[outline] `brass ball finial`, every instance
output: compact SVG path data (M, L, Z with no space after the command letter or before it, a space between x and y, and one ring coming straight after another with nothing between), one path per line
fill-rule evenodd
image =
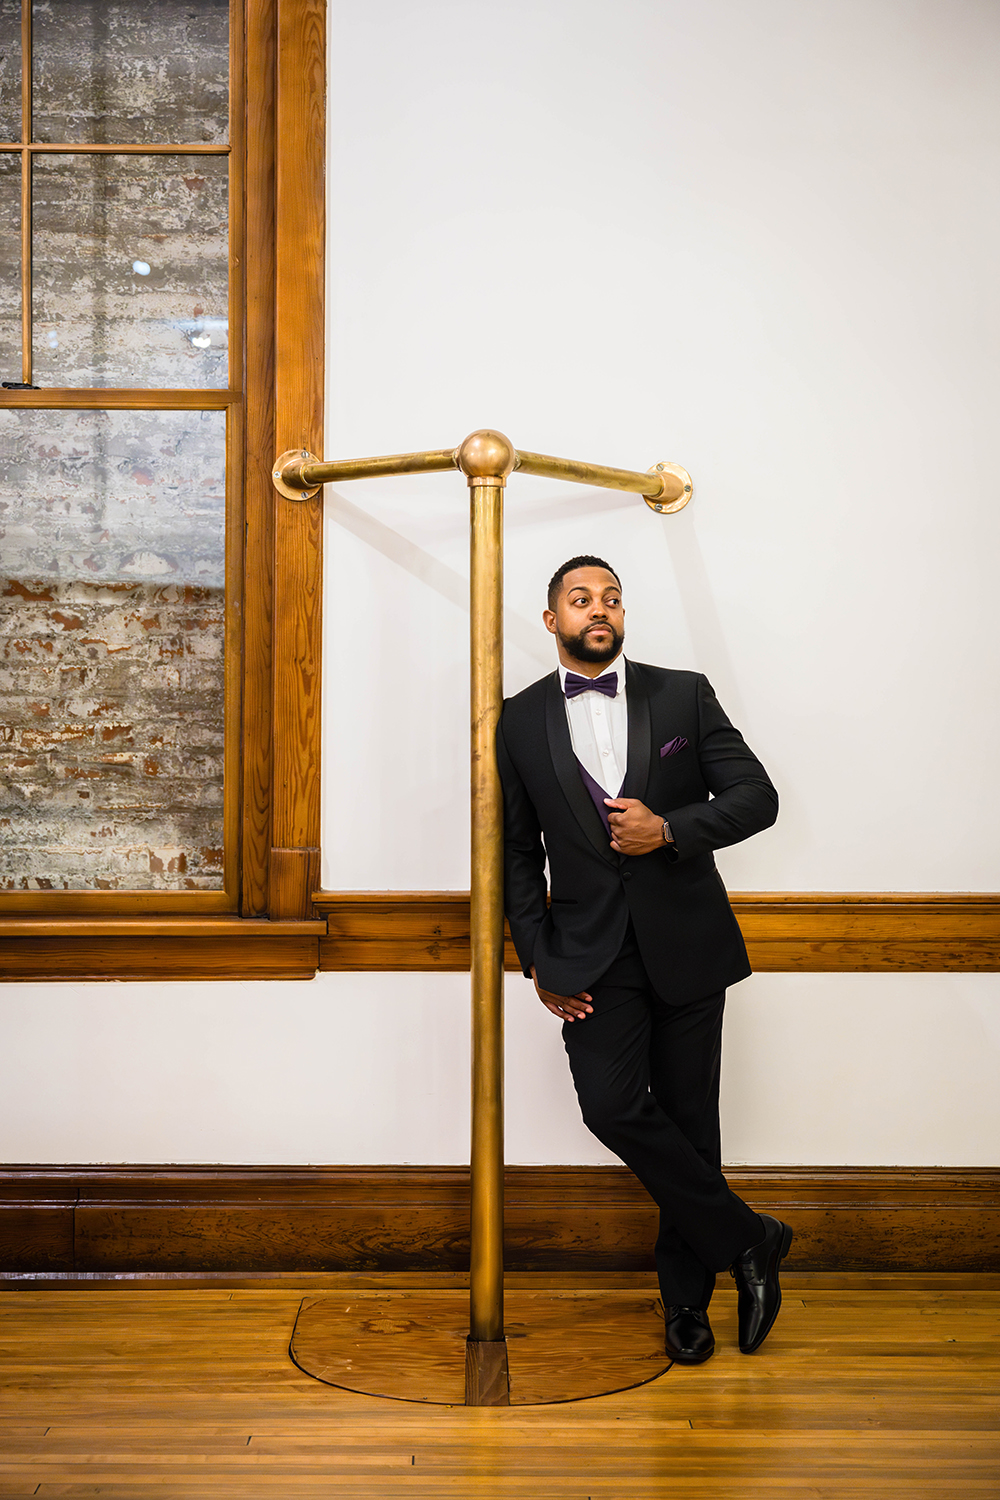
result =
M503 480L511 473L517 460L517 453L509 439L501 433L490 429L484 429L471 433L456 450L456 458L459 468L469 479L482 478L495 478Z

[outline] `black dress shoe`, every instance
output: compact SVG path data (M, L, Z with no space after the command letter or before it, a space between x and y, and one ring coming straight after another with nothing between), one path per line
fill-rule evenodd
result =
M704 1310L693 1307L672 1305L665 1308L666 1351L674 1361L686 1363L699 1363L708 1359L715 1350L715 1341L707 1314Z
M791 1227L767 1214L760 1214L766 1231L763 1240L740 1255L730 1268L738 1287L738 1317L739 1345L741 1352L748 1354L756 1350L771 1330L781 1305L779 1270L781 1260L787 1255L793 1236Z

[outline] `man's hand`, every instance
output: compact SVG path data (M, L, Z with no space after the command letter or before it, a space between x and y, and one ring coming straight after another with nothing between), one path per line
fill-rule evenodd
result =
M584 992L572 997L561 996L540 988L536 977L534 964L530 969L538 996L547 1009L562 1020L570 1022L581 1019L592 1013L591 996Z
M650 810L637 798L604 798L609 811L609 821L611 832L611 849L626 855L640 855L666 847L663 835L663 818Z

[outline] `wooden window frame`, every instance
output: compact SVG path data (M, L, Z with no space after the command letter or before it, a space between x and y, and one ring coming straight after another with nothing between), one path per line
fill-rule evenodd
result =
M325 164L325 0L230 0L231 135L225 153L230 159L230 378L227 390L56 389L3 391L0 406L25 409L227 410L225 861L224 889L217 892L131 891L13 892L0 894L0 979L312 977L319 966L319 940L327 924L314 913L310 895L319 883L322 498L293 503L278 498L271 482L274 455L295 446L321 452L324 396ZM31 94L26 55L24 96Z

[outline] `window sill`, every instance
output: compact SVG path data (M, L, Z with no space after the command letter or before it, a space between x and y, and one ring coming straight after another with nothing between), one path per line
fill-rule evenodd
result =
M231 917L147 916L132 918L10 918L0 920L0 979L6 982L88 980L312 979L319 966L319 944L327 929L325 920L277 921Z

